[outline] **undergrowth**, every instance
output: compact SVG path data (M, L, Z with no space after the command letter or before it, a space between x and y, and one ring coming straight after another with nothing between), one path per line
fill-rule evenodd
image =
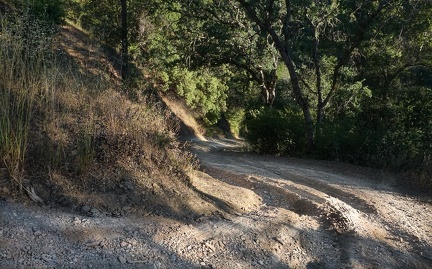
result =
M46 46L49 42L46 33L40 29L38 25L28 25L28 18L14 19L1 19L0 51L0 100L0 152L3 164L7 169L9 176L20 184L23 176L25 159L29 135L31 121L36 99L41 94L45 87L43 75L46 75L47 60L46 53Z
M119 167L123 169L139 169L153 173L186 175L185 171L193 168L191 155L182 149L176 138L177 125L151 100L139 93L138 89L131 89L137 92L132 100L118 88L119 82L105 74L94 74L93 70L103 70L103 61L93 61L91 66L77 64L76 56L58 44L59 32L43 27L36 20L30 21L20 15L1 19L0 46L0 167L6 168L9 178L19 186L31 185L36 177L54 179L53 174L60 174L72 181L79 178L80 184L85 185L84 180L98 174L108 173Z

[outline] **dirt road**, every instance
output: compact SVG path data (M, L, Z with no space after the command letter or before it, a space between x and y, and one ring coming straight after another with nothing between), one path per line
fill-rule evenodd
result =
M374 170L336 163L272 157L243 152L237 142L217 140L204 142L194 141L190 146L200 161L201 169L210 176L198 173L191 178L197 192L221 210L188 221L162 216L144 216L135 214L113 217L100 212L89 217L74 211L67 211L56 208L17 204L6 199L0 199L0 268L432 268L432 204L430 198L413 195L401 190L393 176Z
M331 162L292 159L253 154L239 151L239 144L229 140L223 141L219 140L202 143L198 142L194 144L194 151L201 161L201 168L210 175L227 183L252 190L263 199L263 208L244 216L234 218L230 224L235 228L235 223L248 227L238 234L247 238L244 242L262 241L261 247L268 257L264 261L269 267L304 268L432 268L432 204L430 199L410 196L397 185L395 177L376 170ZM258 255L254 247L252 251L247 247L246 253L252 254L245 260L249 261ZM253 263L244 262L242 266L254 267Z

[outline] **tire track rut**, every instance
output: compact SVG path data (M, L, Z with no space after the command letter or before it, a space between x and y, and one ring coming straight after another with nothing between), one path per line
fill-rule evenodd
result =
M270 207L295 213L299 222L290 229L299 229L297 236L315 246L321 242L332 246L331 251L317 248L306 249L305 255L309 257L309 262L302 265L309 268L431 268L432 247L432 235L417 227L424 227L432 223L431 215L424 214L424 210L432 214L432 207L427 203L412 204L408 206L395 186L390 174L381 180L379 171L368 170L341 164L330 164L323 162L280 158L243 152L225 141L216 140L206 143L199 143L193 150L201 163L201 170L215 178L229 184L251 190L263 198L264 208ZM392 207L388 207L389 200L394 205L402 206L406 212L398 211L399 216L388 214ZM291 261L293 267L302 266ZM413 221L422 224L415 227ZM397 218L405 221L399 224ZM414 217L421 214L424 218Z

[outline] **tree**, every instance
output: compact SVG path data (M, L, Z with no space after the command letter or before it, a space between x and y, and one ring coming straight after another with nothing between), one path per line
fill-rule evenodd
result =
M287 1L263 0L259 1L233 0L224 1L184 1L179 12L186 15L189 25L199 25L195 28L200 33L193 42L189 53L195 64L201 65L206 62L211 65L228 64L245 70L260 87L266 104L271 107L275 97L275 88L277 80L276 72L280 60L285 65L290 76L292 94L303 112L309 149L313 149L315 132L318 131L325 115L325 109L334 95L344 84L344 77L353 75L355 66L354 57L369 28L376 20L380 13L390 5L385 0L378 5L333 0L325 3L321 1ZM313 111L312 106L317 107Z
M184 46L189 68L199 68L203 66L216 67L229 65L235 72L237 76L247 75L247 80L254 82L259 88L265 105L271 107L276 97L276 92L277 72L279 61L279 54L272 43L254 29L255 25L249 20L244 12L241 8L207 1L179 1L180 4L174 11L180 15L178 23L189 30L188 31L194 34L187 35L188 44ZM176 35L184 37L183 32L179 31Z
M121 48L122 62L121 73L123 84L127 80L128 74L128 25L127 20L128 16L127 7L127 0L120 0L121 8Z
M145 5L152 1L130 0L102 0L98 1L92 0L75 0L69 2L69 18L79 24L85 29L93 33L95 37L101 40L106 44L120 53L118 64L123 81L128 77L129 70L128 63L131 59L131 47L135 45L138 41L139 35L139 22L144 10Z
M298 104L302 109L306 126L307 141L309 149L313 149L315 132L319 129L325 115L325 109L334 95L341 89L344 73L344 68L350 68L355 67L355 60L358 51L365 39L369 38L368 34L377 23L390 9L395 7L400 1L390 1L386 0L370 2L366 1L340 1L334 0L325 2L316 0L304 1L284 1L266 0L256 1L238 0L237 2L242 6L251 20L258 25L260 31L268 34L271 38L289 72L291 85L293 94ZM301 75L303 70L312 71L314 83L312 84ZM315 114L315 125L311 108L312 101L309 95L314 95L316 101Z
M369 130L370 137L365 139L374 142L367 145L367 149L372 149L376 152L368 153L370 161L373 165L390 167L400 171L411 170L410 174L414 174L419 178L424 178L430 183L432 168L431 119L432 75L432 1L404 1L391 10L390 19L385 20L373 31L374 38L364 44L362 49L361 68L360 76L372 92L372 97L361 104L363 110L357 116L358 125L365 130Z

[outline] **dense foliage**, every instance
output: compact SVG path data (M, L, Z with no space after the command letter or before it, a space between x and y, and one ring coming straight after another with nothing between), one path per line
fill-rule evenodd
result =
M430 106L432 86L431 79L432 55L431 51L432 3L428 1L304 1L223 1L223 9L235 12L240 31L248 28L247 32L254 32L279 52L278 61L284 64L285 72L279 69L278 84L286 87L280 91L288 92L288 98L274 106L273 112L262 109L247 119L247 137L257 151L284 154L301 154L308 153L320 158L337 159L358 164L389 168L401 171L409 171L424 183L431 184ZM201 6L206 6L207 19L232 23L232 18L227 19L219 13L222 2L201 1ZM298 116L292 108L292 101L296 102L303 115L303 129L298 127ZM229 37L228 44L233 44L236 40ZM230 49L225 49L225 55L230 53Z

